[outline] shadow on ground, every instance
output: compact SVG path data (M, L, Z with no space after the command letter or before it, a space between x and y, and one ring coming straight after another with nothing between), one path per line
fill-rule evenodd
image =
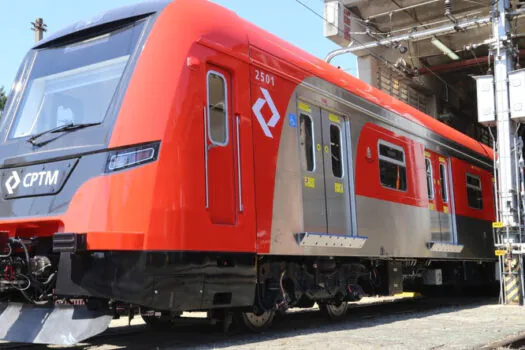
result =
M88 344L80 344L69 349L113 349L117 348L132 349L144 349L211 348L218 349L235 346L243 347L252 346L264 346L263 342L278 339L284 342L287 338L312 335L321 333L328 337L331 332L360 329L364 331L369 327L374 327L395 322L470 309L489 304L497 304L497 299L477 298L466 298L440 299L428 299L410 300L393 303L359 307L351 309L346 319L336 323L325 319L321 313L310 309L286 314L278 318L269 330L261 334L254 334L241 329L237 329L230 333L224 333L217 327L200 324L177 326L165 331L154 331L143 325L127 327L126 332L121 334L108 334L94 340Z

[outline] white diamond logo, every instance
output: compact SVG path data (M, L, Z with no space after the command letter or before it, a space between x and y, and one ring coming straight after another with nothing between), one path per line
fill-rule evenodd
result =
M274 138L270 130L270 126L272 129L277 124L280 119L280 115L268 91L264 88L260 87L262 93L265 98L259 98L252 107L252 111L253 111L265 135L270 138ZM261 112L262 109L267 102L272 114L272 116L268 122L266 122Z
M17 188L20 183L20 178L17 172L16 171L12 171L12 175L8 178L5 184L8 194L13 194L15 189Z

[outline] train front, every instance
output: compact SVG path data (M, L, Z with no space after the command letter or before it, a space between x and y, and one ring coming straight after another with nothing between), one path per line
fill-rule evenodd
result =
M102 252L107 244L132 249L141 247L140 237L133 230L125 231L124 222L135 224L134 219L118 213L111 213L112 208L129 205L125 197L140 183L146 192L153 173L148 167L154 165L159 151L159 143L154 141L112 148L111 140L133 71L162 3L157 2L105 13L89 22L81 22L47 39L28 53L21 66L12 89L0 126L0 339L16 342L59 344L73 344L104 331L108 326L114 312L110 303L100 303L98 298L115 295L110 284L112 271L105 270L107 256L93 257L80 263L90 267L101 266L90 276L75 273L80 264L72 262L74 255L78 258L86 248L86 234L92 234L92 242ZM111 242L103 238L104 231L115 231ZM108 203L112 193L120 196L122 202ZM81 284L93 287L82 289Z

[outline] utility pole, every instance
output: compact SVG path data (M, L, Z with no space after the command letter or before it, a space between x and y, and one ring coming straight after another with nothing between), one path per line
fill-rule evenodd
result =
M37 43L41 40L43 39L43 33L47 31L47 26L44 22L42 18L38 18L34 21L36 22L31 22L32 26L31 30L35 32L35 43Z
M515 172L516 166L512 152L514 146L513 141L516 136L516 123L510 119L510 107L508 83L509 74L513 69L512 44L510 38L510 23L506 13L509 11L509 0L499 0L493 6L493 29L494 41L492 49L494 60L495 107L496 116L498 153L499 171L499 186L501 210L501 219L507 230L520 224L517 220L517 214L519 211L517 197L517 191L518 185Z
M492 3L492 36L490 51L491 55L494 59L494 75L477 77L478 121L486 126L497 128L497 138L494 143L494 167L495 181L494 186L496 202L496 220L493 224L496 254L499 258L501 295L500 300L506 304L522 304L525 291L523 269L523 256L525 252L525 244L523 218L525 181L523 175L523 143L517 132L519 128L519 124L525 122L525 114L521 107L524 93L515 89L523 89L522 82L525 78L525 70L515 70L515 50L511 35L511 19L524 11L511 11L510 0L500 0Z

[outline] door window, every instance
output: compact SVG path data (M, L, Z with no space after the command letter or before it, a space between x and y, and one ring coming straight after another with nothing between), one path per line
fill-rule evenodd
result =
M343 165L342 158L341 135L341 129L337 126L331 123L330 128L330 143L332 163L332 172L335 177L339 178L343 178Z
M427 187L427 191L428 197L430 200L434 199L433 175L432 164L431 159L427 158L425 158L426 179Z
M313 125L311 117L302 113L300 116L300 144L302 157L302 161L303 169L310 172L315 172L315 157L314 146Z
M226 79L222 74L214 71L209 71L207 76L208 94L208 114L209 136L210 140L214 145L225 146L228 142L228 105Z
M442 201L445 203L448 203L448 186L447 181L446 168L444 163L440 163L439 167L440 173L440 185Z

